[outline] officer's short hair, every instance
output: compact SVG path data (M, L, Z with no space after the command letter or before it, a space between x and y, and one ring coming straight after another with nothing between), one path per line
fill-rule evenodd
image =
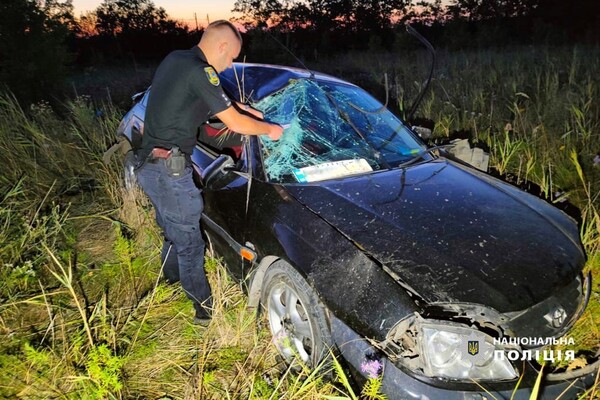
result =
M219 28L223 26L225 26L229 28L236 36L240 42L241 45L243 42L241 34L234 24L229 21L225 20L218 20L211 23L207 26L207 29L212 28Z

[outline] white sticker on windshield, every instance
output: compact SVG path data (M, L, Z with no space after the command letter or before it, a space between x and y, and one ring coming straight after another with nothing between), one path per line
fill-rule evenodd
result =
M318 165L301 168L297 168L293 170L294 175L298 181L302 183L333 179L345 176L369 172L373 171L373 169L365 159L354 159L350 160L346 160L323 163Z

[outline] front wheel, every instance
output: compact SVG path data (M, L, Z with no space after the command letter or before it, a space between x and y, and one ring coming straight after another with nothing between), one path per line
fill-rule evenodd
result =
M269 325L273 338L274 343L280 353L289 364L297 358L310 367L315 367L327 354L332 343L324 306L302 276L292 267L283 261L276 261L266 272L262 286L261 303L267 313Z

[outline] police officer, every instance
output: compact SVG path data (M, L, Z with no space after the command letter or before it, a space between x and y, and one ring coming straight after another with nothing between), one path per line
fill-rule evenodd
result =
M251 135L268 135L271 140L278 140L284 131L281 126L262 121L262 113L247 106L236 104L253 116L238 112L221 88L218 73L230 67L241 51L242 39L236 27L228 21L220 20L212 23L207 27L198 45L188 50L173 51L161 63L155 73L147 105L144 131L141 148L137 152L138 160L146 160L137 173L138 182L155 207L156 219L164 234L162 258L165 278L173 282L179 279L187 296L192 300L196 312L194 321L205 326L210 321L212 305L211 291L203 269L204 245L200 230L200 219L203 208L201 192L194 183L190 158L196 142L197 128L212 116L216 116L233 132Z

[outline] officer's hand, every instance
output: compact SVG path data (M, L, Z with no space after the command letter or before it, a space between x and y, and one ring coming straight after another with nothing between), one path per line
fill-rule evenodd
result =
M275 124L270 124L269 127L269 132L267 133L268 137L272 140L277 140L282 136L283 132L283 127L280 126Z

